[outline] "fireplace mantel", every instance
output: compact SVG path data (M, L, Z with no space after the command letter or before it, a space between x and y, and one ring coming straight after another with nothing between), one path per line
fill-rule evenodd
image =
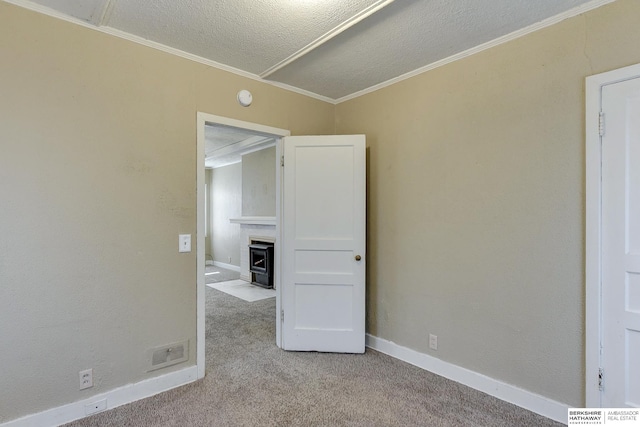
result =
M239 224L248 225L259 225L276 226L276 218L267 216L244 216L239 218L233 218L229 219L230 222Z

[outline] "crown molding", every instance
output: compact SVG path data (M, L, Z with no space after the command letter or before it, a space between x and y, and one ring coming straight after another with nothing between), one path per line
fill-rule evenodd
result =
M508 42L553 25L567 19L571 18L616 1L617 0L593 0L564 12L531 25L464 51L445 58L404 74L337 99L332 98L286 84L264 79L257 75L211 60L137 36L106 26L96 26L88 22L64 14L28 0L0 0L5 2L78 25L155 49L243 77L292 92L335 105L348 101L384 88L478 53L491 48ZM375 4L380 8L385 6L386 1Z
M167 53L243 77L272 86L332 104L335 104L335 100L331 98L289 85L278 82L266 80L255 74L251 73L193 54L159 43L107 26L97 26L89 22L70 16L28 0L0 0L11 4L83 27L126 40Z
M579 15L613 2L617 0L593 0L591 1L539 22L469 49L432 63L394 78L388 80L343 97L333 100L336 105L376 91L443 66L516 39L553 25L562 21Z

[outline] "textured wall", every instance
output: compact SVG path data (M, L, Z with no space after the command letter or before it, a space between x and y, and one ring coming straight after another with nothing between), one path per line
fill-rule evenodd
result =
M0 353L0 423L195 364L196 310L196 253L178 254L177 245L179 233L196 234L196 112L200 111L291 130L293 134L334 133L334 106L97 32L0 2L0 291L0 336L3 349ZM146 374L146 352L149 348L188 339L192 342L188 363ZM94 388L78 392L78 371L94 368ZM238 89L251 89L255 101L249 109L238 106L235 97Z
M212 212L212 254L215 261L240 266L240 225L230 223L229 218L240 218L242 210L243 163L238 163L213 169L212 174L211 200Z
M368 144L368 333L576 407L584 404L584 78L589 75L640 62L640 1L622 0L519 39L337 106L336 133L366 133ZM438 351L429 350L428 333L438 334Z
M276 151L275 147L269 148L244 155L242 159L242 216L275 216L276 212Z

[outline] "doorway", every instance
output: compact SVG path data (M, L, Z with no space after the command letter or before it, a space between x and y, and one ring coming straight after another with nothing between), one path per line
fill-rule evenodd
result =
M640 356L640 125L637 120L640 110L640 64L587 78L586 131L586 357L586 406L591 407L640 407L640 369L637 364Z
M198 378L203 378L205 374L205 276L205 205L205 160L206 130L207 126L218 126L238 129L261 136L269 136L276 140L276 159L280 158L282 149L281 138L291 134L288 130L276 128L204 113L198 111L197 116L197 242L196 246L197 270L197 357ZM280 275L280 248L278 235L280 235L281 187L280 169L276 162L276 199L275 232L276 236L274 248L275 258L275 277L274 282L276 289L276 313L280 312L280 296L278 282ZM280 347L281 337L281 325L274 313L274 320L276 324L276 342ZM255 143L255 139L247 144Z

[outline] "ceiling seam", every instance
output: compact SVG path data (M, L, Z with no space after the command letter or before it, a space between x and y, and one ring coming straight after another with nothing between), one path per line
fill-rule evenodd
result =
M334 100L336 105L376 91L451 63L465 58L537 31L553 25L562 21L585 13L592 10L613 2L618 0L593 0L559 14L533 24L466 50L434 62L396 77Z
M101 0L98 9L99 13L94 13L91 17L89 21L91 23L98 27L105 25L105 20L108 19L108 14L110 15L115 0Z
M117 0L107 0L107 2L106 6L103 11L103 12L99 26L101 26L108 25L111 19L111 16L113 12Z
M328 103L335 105L335 99L283 83L260 78L258 75L254 74L193 54L116 29L112 27L105 26L99 27L89 22L65 14L33 2L28 0L0 0L0 1L73 24L119 38L189 60L262 83Z
M259 77L264 79L298 59L311 52L329 41L338 35L394 2L394 0L378 0L377 2L361 11L314 40L288 57L259 74Z
M617 0L594 0L529 26L462 52L440 60L401 75L345 96L338 98L332 98L283 83L265 79L257 75L153 41L107 26L98 27L92 23L70 16L28 0L0 0L4 2L90 29L120 38L211 67L302 95L334 105L348 101L384 88L480 52L507 42L573 17L616 1ZM105 0L112 2L117 0Z

